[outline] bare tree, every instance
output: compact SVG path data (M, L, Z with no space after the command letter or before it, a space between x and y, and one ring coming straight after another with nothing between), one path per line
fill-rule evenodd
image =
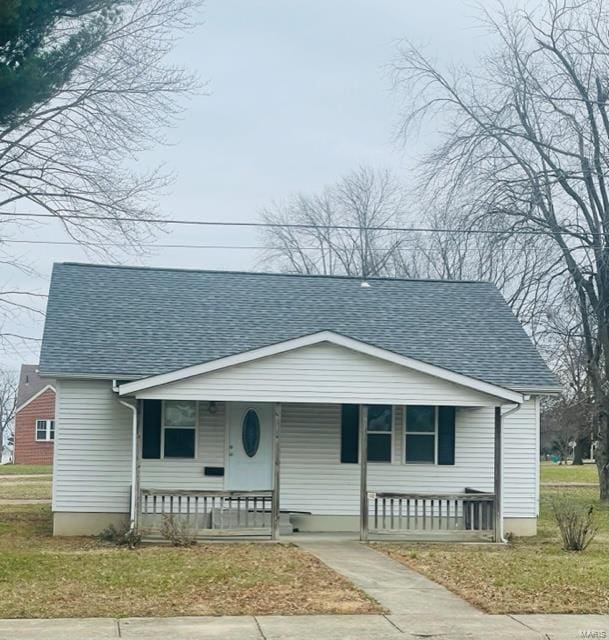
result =
M401 222L405 195L397 179L389 171L360 167L323 191L320 195L306 196L299 193L283 203L264 209L262 216L265 222L278 225L265 231L264 241L267 248L261 262L289 272L375 276L395 273L397 252L403 241L403 234L393 230L385 230L381 227L397 227Z
M556 249L560 257L547 277L548 286L573 289L580 319L579 333L584 347L587 373L599 436L597 454L601 499L609 500L609 116L607 98L609 90L609 42L606 36L609 22L609 8L603 0L544 0L542 8L533 14L525 10L488 12L483 17L499 42L496 50L485 56L475 70L444 71L408 42L401 47L395 67L396 84L405 95L404 134L408 135L414 124L432 115L444 119L446 133L441 143L425 157L422 180L428 197L456 201L474 226L488 219L491 226L522 237L538 234Z
M0 215L5 222L0 227L0 245L8 230L7 215L41 213L53 216L60 221L69 236L99 252L104 251L100 242L121 240L135 249L151 232L150 222L160 218L153 198L169 184L170 176L158 169L141 173L137 167L138 155L153 145L165 142L163 132L175 122L183 107L183 99L198 86L195 77L169 61L168 57L180 33L192 26L191 17L200 0L126 0L115 2L116 8L97 39L88 47L75 68L46 98L12 118L0 132ZM68 42L81 26L80 16L67 15L56 23L47 35L44 45L51 51L59 43ZM41 309L34 299L8 285L8 291L0 291L0 316L11 316L23 304ZM0 261L7 269L24 267L24 260L0 246ZM85 14L82 19L96 19Z
M555 298L560 292L557 288L549 286L553 265L557 259L555 248L540 237L521 238L510 233L498 234L490 227L490 219L481 220L474 226L461 211L450 208L442 208L441 202L429 206L423 216L423 222L428 231L416 234L414 242L402 243L396 259L396 271L416 277L452 280L472 280L493 282L500 290L516 315L537 341L544 335L545 317L548 306L555 304ZM492 233L484 233L487 228Z
M6 446L8 445L14 431L14 424L17 396L17 380L15 372L6 370L0 371L0 460L2 459L2 455Z

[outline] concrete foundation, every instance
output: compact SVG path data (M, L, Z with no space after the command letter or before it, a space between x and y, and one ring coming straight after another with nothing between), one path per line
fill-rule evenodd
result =
M292 513L290 519L295 531L304 532L359 532L360 524L359 516L341 515L331 515L297 514ZM511 533L517 536L532 536L536 535L537 529L537 518L504 518L504 533Z
M128 524L129 515L126 513L95 513L73 512L54 512L53 517L53 535L58 536L79 536L96 535L111 525L118 529Z
M125 525L128 520L128 513L95 513L73 512L55 512L53 520L53 534L59 536L96 535L112 524L117 528ZM291 513L290 522L296 532L347 532L358 533L360 524L359 516L353 515L320 515ZM504 533L510 533L516 536L535 536L537 531L537 518L504 518ZM287 522L283 521L281 534L285 535L289 533Z
M504 518L504 535L509 533L515 536L524 536L522 537L535 536L537 533L537 518Z

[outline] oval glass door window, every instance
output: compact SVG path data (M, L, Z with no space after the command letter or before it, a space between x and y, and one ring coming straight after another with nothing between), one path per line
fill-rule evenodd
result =
M255 410L251 409L247 411L244 417L242 425L242 442L244 450L247 456L251 458L255 456L258 450L260 442L260 424L258 416Z

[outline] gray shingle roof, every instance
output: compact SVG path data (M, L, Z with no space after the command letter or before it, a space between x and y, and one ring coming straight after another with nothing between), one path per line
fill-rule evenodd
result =
M39 375L39 365L31 365L23 364L21 367L17 392L17 407L22 405L48 385L54 385L55 381L48 378L41 378Z
M323 330L329 330L407 356L495 384L512 388L557 387L557 383L494 284L478 282L380 279L369 279L370 287L361 287L361 279L357 278L124 267L61 263L54 265L40 360L40 372L50 374L97 374L139 377L170 371Z

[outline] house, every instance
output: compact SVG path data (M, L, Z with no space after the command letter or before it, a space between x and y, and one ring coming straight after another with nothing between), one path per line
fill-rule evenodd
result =
M17 464L34 464L47 465L53 463L53 452L55 432L55 381L41 378L38 369L38 365L22 365L19 380L17 392L17 406L15 416L14 447L13 461Z
M57 405L53 505L55 534L90 534L126 520L146 535L157 536L163 519L186 519L198 535L279 535L280 531L358 531L363 539L376 534L501 539L504 534L534 535L538 510L539 397L559 391L558 384L494 285L483 282L386 279L184 270L60 263L53 269L41 354L40 373L56 379Z

